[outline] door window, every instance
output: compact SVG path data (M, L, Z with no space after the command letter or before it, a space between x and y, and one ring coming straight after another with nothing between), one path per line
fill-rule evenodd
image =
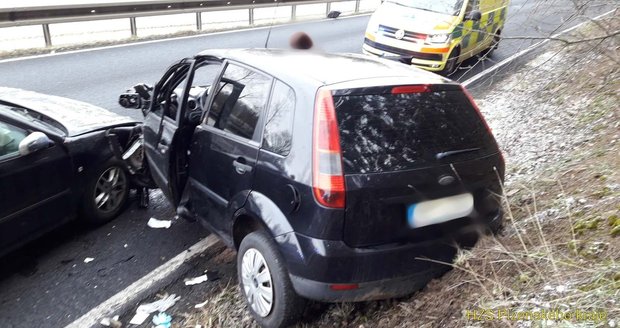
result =
M209 95L211 92L214 83L219 76L221 69L221 62L204 61L196 65L189 92L188 97L186 113L190 113L196 111L202 112L206 108L206 103Z
M11 157L15 156L19 154L19 144L27 135L27 131L24 130L4 122L0 122L0 161L5 159Z
M253 139L259 117L266 105L271 86L271 78L262 74L240 66L229 64L227 67L219 84L206 120L207 125L212 126L218 129L229 132L247 139Z
M271 101L269 107L268 114L265 121L265 128L263 136L262 148L278 154L286 156L290 152L292 141L292 134L295 105L295 93L290 87L280 81L276 81L273 91Z
M158 86L159 88L154 100L156 102L153 106L153 112L158 115L163 115L168 117L173 120L176 120L177 113L182 99L183 92L187 79L187 75L191 64L182 61L170 68Z

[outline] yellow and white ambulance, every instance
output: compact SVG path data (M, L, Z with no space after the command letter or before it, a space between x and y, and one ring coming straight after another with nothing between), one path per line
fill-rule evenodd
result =
M489 54L497 48L506 18L509 0L387 0L382 3L371 17L365 35L363 50L365 54L394 59L432 71L448 74L454 72L463 61L481 53Z

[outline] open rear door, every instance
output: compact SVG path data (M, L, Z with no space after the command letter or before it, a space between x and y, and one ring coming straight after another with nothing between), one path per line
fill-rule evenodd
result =
M181 148L183 143L179 144L179 131L183 128L185 103L187 95L187 86L188 76L192 69L194 63L194 59L184 59L170 68L154 88L152 100L149 111L145 114L144 135L146 157L150 168L153 179L168 199L177 207L183 187L178 175L179 170L184 170L184 156L177 156L187 151Z

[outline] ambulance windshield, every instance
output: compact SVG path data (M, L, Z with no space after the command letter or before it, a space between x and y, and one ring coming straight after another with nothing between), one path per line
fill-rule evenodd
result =
M439 13L448 15L455 16L459 15L461 10L463 6L463 0L388 0L391 2L403 6L417 9L427 11Z

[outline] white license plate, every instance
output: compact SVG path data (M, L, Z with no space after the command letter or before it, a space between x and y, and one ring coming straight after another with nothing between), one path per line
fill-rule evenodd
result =
M440 223L467 216L473 211L474 203L472 194L468 193L412 204L407 207L407 220L410 227L417 228Z

